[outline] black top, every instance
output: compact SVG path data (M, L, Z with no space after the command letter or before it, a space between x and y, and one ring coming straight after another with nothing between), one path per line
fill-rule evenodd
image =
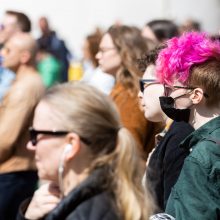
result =
M183 165L184 160L189 153L189 151L181 148L180 149L179 145L190 133L194 131L193 127L189 124L184 122L173 122L170 128L158 145L155 149L151 156L148 167L147 166L146 177L149 185L155 198L156 203L158 207L158 212L164 211L166 206L167 201L171 191L171 189L175 184L177 180Z
M106 190L106 186L105 182L103 178L103 172L100 172L100 170L96 170L93 174L88 177L81 185L76 188L66 197L61 201L55 209L41 220L114 220L119 220L117 212L117 208L115 207L114 198L112 194ZM27 220L24 218L24 214L28 205L24 203L20 208L19 213L16 220Z

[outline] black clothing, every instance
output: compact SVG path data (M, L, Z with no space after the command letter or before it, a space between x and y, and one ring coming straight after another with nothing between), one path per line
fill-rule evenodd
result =
M120 220L117 213L117 209L115 205L114 198L113 194L107 190L107 184L103 177L106 175L100 170L96 170L81 184L76 188L66 197L61 201L55 209L46 216L43 220L114 220ZM26 220L23 216L26 207L21 207L21 208L17 217L17 220Z
M190 133L194 131L193 127L189 124L185 122L176 122L174 121L168 131L155 149L151 156L146 172L146 177L153 194L155 198L156 203L158 207L158 212L164 211L166 206L167 201L171 191L171 189L175 184L178 178L184 162L184 160L189 153L189 151L181 148L180 149L179 145Z
M19 207L20 203L27 198L32 196L35 190L36 190L38 178L37 173L36 171L18 171L20 172L16 172L4 173L0 174L0 220L12 220L16 219L16 217Z

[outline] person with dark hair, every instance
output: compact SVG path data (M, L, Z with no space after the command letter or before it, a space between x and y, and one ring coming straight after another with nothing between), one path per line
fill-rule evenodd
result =
M179 35L178 28L178 27L173 21L169 20L161 19L163 20L153 20L147 23L144 27L142 31L142 34L145 38L150 39L156 43L158 43L156 44L162 43L171 38Z
M62 82L66 82L68 79L69 59L70 55L71 56L70 52L66 46L64 40L58 38L56 32L51 30L50 27L48 20L46 17L41 17L39 20L39 27L41 31L42 35L37 41L39 45L40 44L47 45L46 50L48 52L51 54L60 61L62 65L61 68L61 80Z
M31 22L29 18L24 13L16 11L12 11L10 10L5 12L1 25L0 30L0 49L1 49L9 38L14 34L18 32L30 32L31 28ZM4 96L7 92L10 87L11 84L15 77L14 73L10 70L6 69L1 66L1 61L0 64L0 101L2 100Z
M172 190L168 200L165 212L172 215L177 219L204 220L220 220L220 143L219 139L220 135L220 45L219 41L213 41L206 33L192 32L188 32L177 38L173 38L167 42L167 47L161 50L157 59L156 70L157 80L164 84L164 94L160 99L160 104L162 109L166 115L176 121L183 121L187 122L193 126L195 130L181 143L180 147L191 152L186 158L182 169L178 179Z
M1 48L4 44L14 33L19 32L30 32L31 30L31 22L29 18L25 14L21 12L8 10L9 11L6 11L2 21L0 35L0 42Z
M162 84L156 79L155 68L157 58L159 52L167 45L162 45L153 50L148 52L141 61L141 67L143 68L145 63L146 68L142 78L140 81L140 90L139 95L141 102L141 104L145 114L145 118L150 121L157 122L161 122L166 124L164 130L160 133L156 135L157 144L156 144L155 148L150 156L149 161L146 168L146 179L144 179L148 184L151 190L155 200L157 207L154 213L164 212L166 205L168 199L172 188L175 184L178 178L183 165L184 160L189 153L189 151L178 147L181 142L194 130L192 126L185 122L175 122L166 116L163 112L160 106L159 99L164 93L164 89Z

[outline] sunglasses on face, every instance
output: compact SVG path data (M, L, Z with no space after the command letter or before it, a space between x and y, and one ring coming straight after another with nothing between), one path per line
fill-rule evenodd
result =
M197 88L198 87L183 86L175 86L165 85L164 83L164 96L166 96L166 97L170 95L170 93L176 89L182 89L193 90ZM203 93L204 97L207 98L209 97L207 93Z
M57 131L41 130L37 130L32 127L31 128L30 126L29 131L30 140L33 146L36 146L38 141L37 142L37 137L40 133L41 134L52 136L64 136L71 132L69 131ZM82 137L80 137L81 141L88 145L91 144L88 140Z
M155 79L140 79L139 82L140 91L143 93L145 88L151 84L156 83L157 83L159 82Z

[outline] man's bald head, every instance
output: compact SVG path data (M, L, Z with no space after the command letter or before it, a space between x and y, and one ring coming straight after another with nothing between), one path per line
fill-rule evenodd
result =
M23 65L32 65L34 64L37 48L36 42L35 40L30 34L26 33L16 33L7 41L3 49L2 50L3 62L3 66L13 70L18 68L18 66Z

